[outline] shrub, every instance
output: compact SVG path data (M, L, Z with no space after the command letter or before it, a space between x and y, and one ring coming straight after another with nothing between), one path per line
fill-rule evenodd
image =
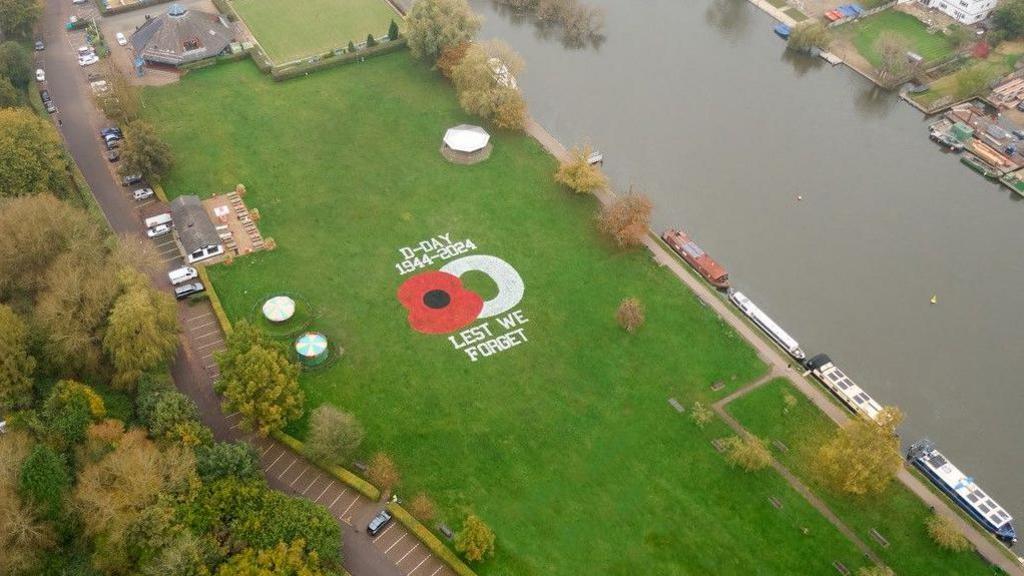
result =
M598 227L604 233L610 235L621 247L640 245L648 232L651 214L653 206L649 199L644 195L631 192L628 196L618 198L603 207L598 220Z
M627 298L622 301L617 309L616 316L617 321L624 330L629 333L633 333L641 327L645 321L645 315L643 307L640 301L635 298Z
M322 405L313 411L310 418L309 433L306 444L306 451L315 460L334 465L343 465L349 460L358 448L364 438L364 431L361 425L353 415L329 405Z
M197 472L204 482L211 482L218 479L232 477L244 480L248 479L257 480L261 477L258 461L258 456L251 445L240 443L218 442L211 445L197 447L195 451Z
M434 503L424 492L419 492L409 504L409 511L416 519L424 523L429 523L436 516L436 507Z
M493 555L495 546L495 533L476 515L470 514L465 520L461 531L455 536L455 549L463 554L467 560L475 563Z
M369 480L379 486L384 493L390 492L399 482L400 478L397 467L391 457L383 453L376 453L372 458L366 473Z
M353 53L357 51L357 49L353 41L350 40L348 44L348 52Z
M971 547L970 543L951 519L943 515L937 513L927 519L926 525L929 535L938 546L944 549L956 552L968 551Z
M368 34L366 40L366 46L367 48L371 48L377 45L378 44L376 40L373 35L374 34Z
M764 444L758 437L748 436L742 439L736 436L725 439L727 461L733 466L737 466L749 472L764 469L772 463L772 456Z
M714 412L711 408L704 406L701 402L697 401L692 405L690 417L698 427L702 429L714 419Z
M590 146L574 147L570 152L570 160L561 164L555 175L556 181L577 193L589 193L606 188L608 184L607 178L598 166L590 164L588 160L593 151Z
M389 26L388 35L389 40L393 41L398 39L399 35L399 28L396 22L392 19Z

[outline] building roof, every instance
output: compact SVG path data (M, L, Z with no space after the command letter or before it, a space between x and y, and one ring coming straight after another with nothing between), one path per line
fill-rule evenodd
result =
M171 203L171 212L175 230L182 246L187 254L212 246L220 245L221 241L214 225L198 197L193 195L177 197Z
M131 42L136 55L149 62L173 65L178 65L215 56L223 52L234 39L235 31L227 20L218 15L184 8L178 4L173 4L166 12L148 20L132 35Z
M488 145L490 136L484 129L478 126L464 124L453 127L447 130L443 140L445 145L452 149L460 152L469 153L475 152L484 148Z

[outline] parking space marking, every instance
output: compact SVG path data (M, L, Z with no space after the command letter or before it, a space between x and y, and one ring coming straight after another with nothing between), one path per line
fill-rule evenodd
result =
M213 326L218 323L214 320L210 321L205 322L207 323L191 326L189 326L188 329L190 331L196 331L209 326Z
M294 487L295 482L299 480L309 469L309 465L306 465L302 472L301 472L299 476L298 476L289 483L289 487Z
M261 458L265 456L268 452L274 448L274 444L270 444L262 453L260 456Z
M320 475L316 475L310 483L301 493L304 496L306 493L312 486L314 484L320 479Z
M386 529L371 541L375 543L386 535L394 526L394 524L391 524L385 528Z
M407 535L407 533L403 533L400 537L387 548L384 552L385 555L389 553L395 546L404 540Z
M212 346L215 346L221 342L213 341L215 342L213 342L196 347L196 350L199 351Z
M271 472L270 471L273 467L286 453L285 451L281 451L283 452L279 455L277 457L270 465L266 470L267 473Z
M218 367L217 364L212 364L210 365L204 366L204 369L209 370L213 369Z
M359 499L359 495L356 495L356 497L349 505L339 516L344 516L352 507Z
M297 459L293 459L292 461L278 477L278 479L282 479L281 478L297 461Z
M209 337L209 336L214 335L220 336L220 334L219 330L215 330L215 331L208 332L198 336L193 336L193 340L197 340Z
M216 350L205 355L200 358L202 360L206 360L213 357L216 352Z
M326 486L325 486L323 490L314 501L314 503L318 503L320 498L321 498L331 486L333 486L334 482L332 479L331 482Z
M187 318L186 322L191 322L205 318L214 316L212 312L208 312L188 319Z
M230 429L231 430L239 429L241 427L242 423L241 419L240 421L232 425Z
M347 489L347 488L342 490L342 492L338 494L332 503L326 508L330 509L333 508L333 507L342 496L346 493Z
M417 541L416 545L403 555L401 559L399 559L396 563L396 565L400 563L406 559L412 552L419 548L420 545Z
M436 576L438 572L439 572L442 570L443 566L444 565L440 566L430 575L432 576Z
M418 570L425 562L431 558L429 554L426 556L409 572L407 576L412 576L412 574ZM435 573L436 575L436 570Z

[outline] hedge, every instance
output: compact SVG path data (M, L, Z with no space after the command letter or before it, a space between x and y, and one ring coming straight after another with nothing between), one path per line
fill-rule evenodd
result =
M380 490L370 483L342 467L319 463L308 456L304 443L284 432L272 432L273 438L282 443L309 460L323 470L367 497L374 501L378 501L381 496Z
M223 306L204 266L198 266L197 269L200 279L204 286L212 308L215 315L225 335L229 335L233 332L233 328L223 308Z
M386 507L389 512L418 538L429 550L448 565L460 576L476 576L475 572L470 568L447 546L434 535L429 529L424 526L399 504L390 501Z
M405 37L396 40L384 42L372 48L366 48L336 56L333 52L320 55L320 60L313 63L306 62L290 65L286 68L271 68L271 75L274 81L282 81L304 75L310 72L356 62L362 59L391 53L404 49L407 45Z

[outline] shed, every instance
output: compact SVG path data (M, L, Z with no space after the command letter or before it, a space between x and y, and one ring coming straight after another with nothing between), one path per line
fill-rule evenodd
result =
M224 254L224 247L214 225L198 197L193 195L177 197L170 203L172 216L176 236L188 263L191 264Z

